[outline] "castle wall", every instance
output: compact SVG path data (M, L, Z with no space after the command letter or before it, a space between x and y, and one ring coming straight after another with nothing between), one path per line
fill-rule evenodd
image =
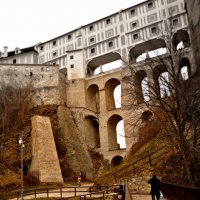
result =
M16 83L15 88L17 85L19 86L27 84L31 87L33 87L33 106L40 105L56 104L60 104L61 98L60 99L59 82L59 78L62 74L59 70L59 66L45 65L15 64L0 64L0 78L7 83L10 84L10 79L12 76L12 81L16 81Z

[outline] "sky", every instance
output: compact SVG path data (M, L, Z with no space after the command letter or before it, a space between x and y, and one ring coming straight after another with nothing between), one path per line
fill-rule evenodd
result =
M146 1L144 0L0 0L0 17L1 21L0 36L0 51L3 51L3 46L8 46L8 51L13 51L16 47L23 48L32 46L40 42L44 42L61 35L73 30L81 26L92 22L105 17L109 15L137 4Z

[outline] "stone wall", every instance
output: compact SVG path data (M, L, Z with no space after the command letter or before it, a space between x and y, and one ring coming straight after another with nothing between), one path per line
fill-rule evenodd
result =
M50 120L48 117L39 116L35 116L33 117L32 118L32 130L31 134L32 140L32 161L31 165L30 172L38 178L40 182L55 182L59 183L60 181L62 184L63 180L62 175L60 167L56 148L54 139L51 125Z

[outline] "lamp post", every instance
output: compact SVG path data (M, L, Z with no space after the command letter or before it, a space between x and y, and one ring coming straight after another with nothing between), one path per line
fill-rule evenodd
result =
M19 141L21 156L21 194L20 197L21 195L21 200L23 200L23 146L24 148L23 139L23 135L21 135L20 139L19 137Z

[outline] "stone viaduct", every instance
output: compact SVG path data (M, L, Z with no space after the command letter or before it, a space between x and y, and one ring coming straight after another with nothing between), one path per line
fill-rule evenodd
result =
M180 68L185 68L186 79L197 70L193 60L193 54L190 48L190 33L188 26L187 14L185 9L183 0L150 0L118 12L97 21L84 26L58 37L36 45L29 52L29 57L33 52L34 58L31 63L25 58L18 63L18 61L23 54L23 50L11 54L7 57L7 52L1 53L0 63L0 69L3 75L9 69L18 72L25 77L37 77L34 81L34 85L36 89L35 100L35 105L56 104L69 108L76 124L76 130L81 130L80 142L102 153L107 160L113 165L123 158L132 145L137 142L138 136L129 123L130 119L134 119L135 116L141 116L144 111L143 103L145 99L144 95L136 96L132 99L134 104L138 105L138 109L131 110L126 110L123 105L127 104L127 97L125 92L126 84L122 81L128 67L134 69L133 79L135 82L134 90L143 94L142 87L142 81L146 78L151 82L157 82L161 74L168 71L168 66L158 65L153 66L153 70L149 70L149 66L146 57L151 56L156 56L156 52L162 51L163 56L167 56L170 48L175 52L180 44L184 51L184 55L180 63ZM124 123L124 127L126 148L121 148L117 139L117 125L122 119ZM118 60L123 61L119 68L104 72L101 70L103 65ZM114 95L115 88L121 84L121 106L116 106ZM63 128L64 134L71 134L72 130L69 126ZM100 68L100 74L95 74L96 68ZM65 127L64 120L60 126ZM37 51L37 61L34 57Z

